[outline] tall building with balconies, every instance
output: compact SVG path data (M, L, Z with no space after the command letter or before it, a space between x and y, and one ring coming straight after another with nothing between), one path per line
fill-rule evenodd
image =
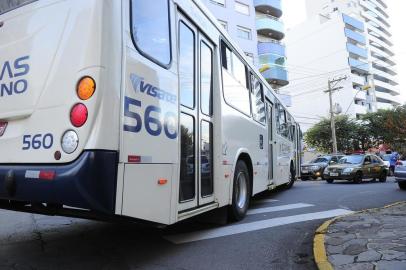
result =
M289 64L296 67L300 67L304 74L295 74L290 76L290 85L282 90L291 93L293 114L302 122L305 129L319 121L321 117L329 117L329 103L328 96L325 92L328 80L340 76L346 76L346 80L340 83L341 90L334 92L334 102L339 104L345 114L358 118L363 114L382 108L390 108L399 104L399 93L397 86L396 71L394 67L392 44L390 40L390 33L385 10L387 6L383 0L307 0L308 20L300 25L294 27L287 32L286 42ZM363 89L367 85L367 90Z
M284 29L284 25L281 19L282 13L281 0L253 0L256 13L256 25L258 40L258 62L260 70L262 74L275 90L278 90L279 88L288 84L288 73L285 66L286 60L285 46L282 41L285 35Z
M244 51L247 57L256 65L263 75L275 90L288 84L288 73L285 66L286 59L285 46L282 41L285 35L283 23L281 19L282 13L281 0L202 0L209 9L228 32L233 39L237 42ZM285 102L289 104L289 99Z
M208 8L218 20L220 24L224 27L231 37L240 47L245 53L247 58L255 65L258 66L257 41L257 36L255 20L255 10L253 0L201 0Z
M387 0L335 0L331 1L321 0L307 0L307 6L308 16L312 16L320 14L325 15L338 11L349 15L359 20L364 23L365 29L366 44L368 51L368 60L370 67L370 83L373 91L376 97L376 108L388 108L399 104L399 91L397 87L398 83L397 78L397 72L395 67L396 63L393 59L394 55L392 39L390 28L389 16L387 12Z

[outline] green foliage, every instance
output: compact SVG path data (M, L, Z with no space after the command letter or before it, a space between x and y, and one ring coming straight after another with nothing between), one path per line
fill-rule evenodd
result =
M306 143L310 146L313 147L322 152L332 152L331 126L330 119L324 118L318 123L307 131L304 138ZM359 128L358 124L347 116L339 116L335 118L336 122L336 130L337 144L338 150L342 152L350 150L354 148L354 141L357 140L357 132Z
M343 152L358 150L366 150L372 147L375 147L382 143L388 144L393 148L403 147L406 142L406 104L393 109L387 110L380 110L374 113L369 113L363 116L361 120L357 121L346 116L336 116L336 130L338 151ZM332 152L332 145L330 119L325 118L307 131L304 138L305 142L311 147L313 147L322 152Z

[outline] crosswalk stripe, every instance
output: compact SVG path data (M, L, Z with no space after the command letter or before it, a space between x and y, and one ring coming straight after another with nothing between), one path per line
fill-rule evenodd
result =
M260 208L248 210L247 215L259 214L261 213L274 212L286 210L297 209L302 208L315 206L311 204L301 203L297 203L295 204L290 204L277 206Z
M210 239L253 231L284 225L307 221L320 219L324 219L347 214L351 213L353 212L348 210L342 209L335 209L333 210L310 213L269 219L234 225L221 227L217 228L188 233L173 235L165 236L164 238L169 241L176 244L180 244L203 240Z
M267 203L270 202L277 202L280 200L270 199L262 199L264 200L260 200L252 201L253 204Z

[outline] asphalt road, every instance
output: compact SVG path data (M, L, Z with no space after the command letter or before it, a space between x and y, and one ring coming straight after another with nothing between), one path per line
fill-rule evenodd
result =
M345 182L330 184L321 181L299 182L290 190L262 194L255 199L251 206L250 213L242 222L223 226L203 223L195 221L189 221L164 229L143 228L133 224L115 224L60 217L51 217L6 211L0 210L0 269L180 269L311 269L315 269L312 252L313 232L327 217L342 212L382 206L406 199L406 192L400 191L392 178L385 183L367 182L359 185Z

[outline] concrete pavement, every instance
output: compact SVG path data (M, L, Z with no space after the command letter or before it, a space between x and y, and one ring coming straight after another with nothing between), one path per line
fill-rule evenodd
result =
M401 202L385 207L363 211L333 220L325 231L324 247L329 262L334 269L341 270L402 270L406 269L406 202ZM329 265L319 263L320 269L331 269Z

